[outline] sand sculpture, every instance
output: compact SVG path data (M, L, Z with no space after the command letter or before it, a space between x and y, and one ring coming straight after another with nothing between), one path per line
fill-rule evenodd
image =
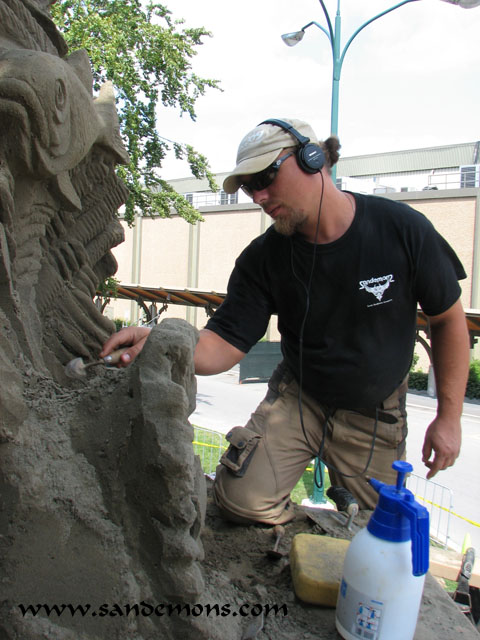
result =
M205 507L205 483L191 446L193 431L187 420L196 400L192 360L197 331L182 321L165 321L155 329L138 365L126 371L92 369L86 381L71 381L64 376L64 365L76 356L95 360L100 346L115 327L92 303L98 284L117 270L111 249L124 239L117 213L128 192L115 173L115 165L129 161L119 134L113 89L107 82L94 98L90 63L84 51L70 53L48 14L49 0L0 0L0 566L0 635L1 639L74 638L177 638L181 636L213 637L200 622L148 615L102 614L101 604L149 606L162 601L192 601L205 589L199 563L204 553L199 538ZM24 614L18 604L89 604L88 615Z

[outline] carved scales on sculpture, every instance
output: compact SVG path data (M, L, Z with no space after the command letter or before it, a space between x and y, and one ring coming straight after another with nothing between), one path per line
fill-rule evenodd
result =
M110 249L123 241L123 230L116 216L117 209L127 200L128 192L115 173L115 164L129 162L120 138L113 89L109 82L104 85L94 100L92 90L92 75L89 59L83 50L66 56L67 48L46 11L49 2L0 0L0 200L1 306L19 342L20 351L38 368L45 367L56 377L61 379L64 363L76 355L87 356L97 353L101 344L112 330L112 323L101 315L92 301L97 285L116 271L117 265Z

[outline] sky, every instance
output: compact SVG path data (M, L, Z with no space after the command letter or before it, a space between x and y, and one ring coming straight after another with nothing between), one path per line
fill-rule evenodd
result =
M319 139L325 139L330 133L332 54L327 36L314 25L307 29L304 39L295 47L286 47L280 34L297 30L313 20L327 27L319 0L243 0L239 2L224 0L164 0L174 18L185 18L185 27L206 27L211 33L192 60L193 71L200 76L219 80L222 91L211 89L196 102L196 121L174 109L160 108L158 116L158 131L163 137L191 144L207 157L213 173L227 172L234 167L238 143L247 132L266 118L298 118L311 124ZM356 36L345 56L340 82L339 135L343 157L477 141L480 137L480 7L466 10L439 0L420 0L401 7L369 25ZM341 49L355 30L378 13L396 4L393 0L341 0ZM186 163L169 158L164 161L160 175L167 180L191 175ZM338 0L325 0L333 24Z

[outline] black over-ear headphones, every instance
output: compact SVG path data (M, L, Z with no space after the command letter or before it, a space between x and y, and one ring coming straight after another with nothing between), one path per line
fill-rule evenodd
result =
M276 119L268 119L259 124L269 124L277 126L288 132L300 143L296 155L297 162L300 168L305 172L311 174L320 172L325 163L325 157L323 149L317 144L311 143L309 138L301 134L291 125L284 121Z

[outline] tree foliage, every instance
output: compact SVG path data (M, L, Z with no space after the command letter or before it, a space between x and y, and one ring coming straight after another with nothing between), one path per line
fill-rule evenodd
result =
M196 210L164 180L160 178L158 171L167 153L172 151L178 159L187 159L193 175L198 178L206 177L213 191L218 189L205 157L188 144L172 141L160 135L157 126L157 113L160 106L177 108L195 121L195 101L209 88L219 88L216 80L201 78L193 72L191 61L202 41L211 34L203 28L182 28L184 20L174 20L166 6L151 1L127 0L59 0L51 6L52 17L72 51L82 48L86 50L91 60L95 91L107 80L112 81L116 89L117 103L122 137L130 157L130 165L118 167L118 173L131 191L126 206L125 218L131 224L138 209L145 215L169 216L171 208L188 221L193 222L201 218Z

